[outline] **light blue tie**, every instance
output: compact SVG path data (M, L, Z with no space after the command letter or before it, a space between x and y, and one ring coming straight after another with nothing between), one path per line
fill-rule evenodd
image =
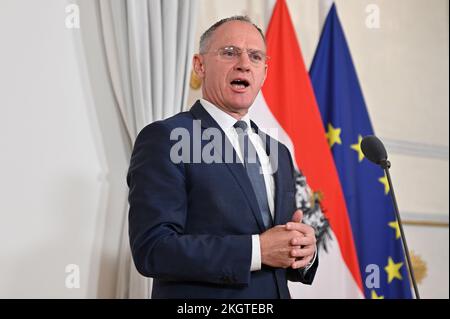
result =
M272 219L269 208L265 184L261 166L256 150L250 140L247 132L249 127L245 121L237 121L234 126L238 134L240 150L244 160L244 165L254 190L262 216L263 222L266 229L272 227Z

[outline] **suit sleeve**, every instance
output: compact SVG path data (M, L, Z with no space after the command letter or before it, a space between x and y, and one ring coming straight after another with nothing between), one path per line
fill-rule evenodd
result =
M311 285L314 279L319 263L318 251L316 258L314 262L308 270L301 269L297 269L287 268L287 280L295 282L301 282L304 284ZM292 188L294 192L296 190L295 181L295 170L290 152L285 146L284 148L289 158L292 180Z
M289 281L296 282L301 282L304 284L310 285L312 284L318 267L319 261L318 254L313 264L309 269L305 271L304 269L296 269L288 268L287 271L287 278Z
M177 141L170 141L170 128L163 122L156 122L149 125L141 131L136 140L132 154L127 179L129 190L129 234L132 256L137 269L142 275L165 280L182 281L195 281L229 285L247 285L250 279L250 268L252 248L251 235L230 235L222 236L211 234L186 234L184 226L188 217L188 202L185 177L185 167L183 163L173 163L170 158L170 148Z

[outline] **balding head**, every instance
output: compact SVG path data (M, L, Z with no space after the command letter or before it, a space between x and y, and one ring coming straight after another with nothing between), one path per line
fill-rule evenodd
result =
M234 16L226 18L223 19L215 23L202 34L200 39L199 50L200 53L205 53L209 49L209 45L210 39L216 30L217 29L222 25L228 22L235 21L239 21L251 24L255 27L261 36L264 42L265 45L266 43L265 37L262 31L257 25L253 23L249 17L245 16L241 16L237 15L239 16Z

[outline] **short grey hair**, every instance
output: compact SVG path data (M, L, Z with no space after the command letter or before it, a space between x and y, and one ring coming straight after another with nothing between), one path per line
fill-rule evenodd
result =
M254 23L252 21L248 16L237 15L231 17L225 18L215 23L202 34L200 39L199 50L200 53L206 53L206 50L210 39L215 30L225 23L232 21L239 21L248 23L253 25L258 31L263 39L264 43L265 44L266 44L266 40L264 34L260 28Z

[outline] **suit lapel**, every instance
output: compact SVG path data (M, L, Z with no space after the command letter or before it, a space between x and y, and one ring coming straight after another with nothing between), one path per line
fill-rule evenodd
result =
M231 143L224 132L217 123L203 107L198 100L191 109L190 111L194 118L201 121L201 125L203 129L214 128L220 130L222 138L221 143L220 143L214 139L210 141L214 146L215 151L219 152L223 161L226 165L234 177L241 188L251 208L253 214L261 231L264 231L265 229L260 210L257 203L257 199L244 167L240 161ZM225 157L225 150L232 150L233 158L238 160L231 163Z
M265 146L266 152L269 157L269 159L272 166L275 163L280 164L279 152L280 150L279 146L279 142L269 136L259 129L257 125L251 120L251 125L254 130L260 137L265 142ZM282 211L282 195L283 191L279 167L278 166L276 170L272 169L275 186L275 192L274 197L275 204L274 219L274 225L278 225L281 223L280 218L281 213L278 213ZM275 152L274 148L278 148Z
M280 220L281 216L280 212L282 212L282 204L283 206L282 197L283 189L281 181L280 169L279 168L274 172L275 188L275 204L274 221L274 225L278 225L282 222ZM278 158L276 159L273 157L276 155L269 155L270 161L272 164L274 160L277 160L279 164L279 154L278 152L274 153L277 154Z

